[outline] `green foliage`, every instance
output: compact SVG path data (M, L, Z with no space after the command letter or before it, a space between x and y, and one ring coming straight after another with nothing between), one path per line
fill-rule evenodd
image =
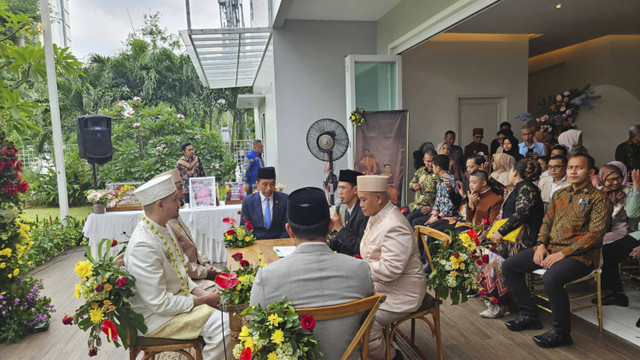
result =
M83 223L72 217L66 217L66 225L57 217L54 219L50 218L46 219L38 219L30 224L29 236L33 242L32 248L24 254L23 260L27 265L29 269L33 268L48 261L72 246L79 246L87 243L87 239L83 235L82 231Z
M235 170L235 162L230 152L223 144L218 133L201 129L191 120L178 113L172 108L164 106L145 106L144 100L131 100L126 102L122 102L112 108L107 114L113 118L112 125L112 133L114 152L113 161L101 167L100 175L104 182L117 182L146 181L156 174L173 169L177 160L183 155L180 149L181 144L188 141L193 144L197 155L201 158L206 172L209 176L217 163L217 170L224 179L230 179ZM217 177L217 181L223 180Z
M0 329L0 342L18 342L37 327L48 323L51 316L50 313L54 311L50 298L42 297L39 292L43 287L42 280L38 281L31 277L18 277L15 281L8 284L8 288L4 288L7 295L0 295Z

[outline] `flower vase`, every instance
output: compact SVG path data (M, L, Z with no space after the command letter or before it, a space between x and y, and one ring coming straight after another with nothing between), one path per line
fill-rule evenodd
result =
M101 204L94 204L93 209L93 213L96 214L104 214L106 210L105 207L105 205Z
M231 349L235 348L235 345L240 343L238 337L240 332L243 325L246 325L246 320L244 316L239 314L248 307L248 304L235 304L233 305L227 305L225 310L229 313L229 321L230 337Z
M219 206L225 206L226 202L225 200L219 200Z

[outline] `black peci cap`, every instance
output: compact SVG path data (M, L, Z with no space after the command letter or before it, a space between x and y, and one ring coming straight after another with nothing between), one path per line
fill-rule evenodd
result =
M310 187L306 187L297 190L288 195L288 209L287 213L288 221L297 225L309 226L318 224L330 218L329 205L326 197L324 191L318 188Z
M355 186L357 185L357 177L365 174L352 170L347 169L345 170L340 170L339 178L339 182L347 182Z
M263 167L258 169L257 174L257 179L276 179L275 167Z

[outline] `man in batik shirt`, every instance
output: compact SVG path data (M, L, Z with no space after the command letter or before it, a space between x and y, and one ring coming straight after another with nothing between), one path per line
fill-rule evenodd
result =
M177 161L176 166L184 183L184 188L187 190L184 198L185 203L189 203L189 179L195 177L206 177L200 157L195 156L193 147L191 143L187 142L181 145L181 151L183 152L184 156Z
M243 166L243 176L245 191L247 195L252 194L256 188L257 177L258 169L264 167L264 163L262 158L262 154L264 150L264 146L261 140L253 140L253 149L246 155Z
M407 219L412 226L419 225L423 225L430 218L436 195L436 188L438 177L433 172L433 159L436 155L435 150L427 150L424 155L423 161L425 166L417 170L414 177L410 183L410 189L415 191L415 195L414 202L409 205L410 212L407 216Z

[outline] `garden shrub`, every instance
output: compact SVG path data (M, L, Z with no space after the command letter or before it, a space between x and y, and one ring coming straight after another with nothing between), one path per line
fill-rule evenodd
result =
M30 250L24 254L24 261L30 269L44 263L73 246L85 245L87 241L82 232L83 222L69 216L66 219L66 225L58 218L38 219L34 222L30 222L29 235L33 244Z

